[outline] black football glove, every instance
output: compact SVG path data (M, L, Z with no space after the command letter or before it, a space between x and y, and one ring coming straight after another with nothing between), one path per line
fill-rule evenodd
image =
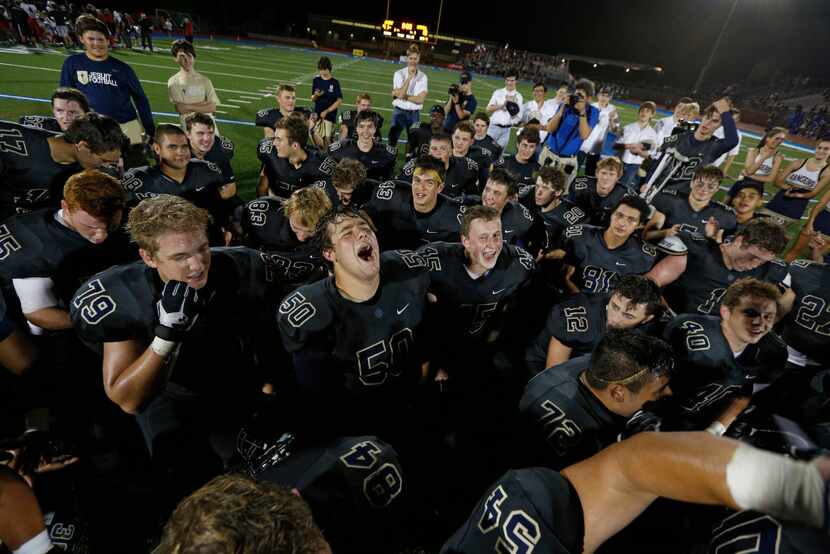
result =
M633 414L626 423L623 431L618 436L618 441L624 440L640 432L651 431L659 432L663 423L662 418L655 414L644 410L640 410Z
M156 336L162 339L179 343L193 326L205 304L205 295L179 281L169 281L164 286L161 297L157 304L158 319L159 323L155 329Z

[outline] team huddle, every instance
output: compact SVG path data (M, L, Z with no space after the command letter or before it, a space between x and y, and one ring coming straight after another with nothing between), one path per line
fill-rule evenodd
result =
M244 202L237 195L231 141L219 136L212 116L193 112L180 125L156 124L151 146L157 164L122 169L129 142L116 121L89 111L78 91L58 89L53 105L77 104L80 115L65 121L29 118L20 123L0 122L0 362L20 384L4 412L11 420L43 408L82 427L114 407L134 416L152 463L158 513L170 518L156 552L196 552L218 534L256 551L326 552L394 552L419 546L448 552L593 552L609 539L622 551L828 552L827 480L830 470L826 373L830 338L830 276L821 235L809 232L781 259L789 239L775 208L803 199L784 193L762 214L763 178L779 161L761 149L723 203L714 200L724 172L708 162L734 147L735 124L726 98L703 110L701 125L666 135L640 185L624 181L625 165L614 155L599 159L590 174L578 175L539 155L540 129L529 124L517 135L517 153L506 155L486 132L489 117L481 112L445 131L443 106L433 106L430 121L409 131L406 163L396 169L397 148L380 139L381 120L366 95L324 136L341 135L331 144L320 143L319 122L295 105L295 90L285 85L277 93L278 107L256 115L265 135L256 148L261 167L256 199ZM233 502L255 502L258 495L296 510L296 550L283 550ZM95 376L80 408L53 387L65 384L67 359ZM626 526L648 530L667 525L666 513L647 509L658 497L709 505L706 509L661 499L676 528L672 533L613 537ZM81 552L81 537L47 533L45 552L60 545ZM821 176L812 163L789 171L818 186ZM15 478L1 474L0 485L12 487ZM824 211L809 221L820 230ZM711 138L721 124L726 138Z

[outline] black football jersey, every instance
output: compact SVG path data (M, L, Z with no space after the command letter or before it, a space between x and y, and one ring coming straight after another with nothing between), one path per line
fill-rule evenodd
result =
M323 186L329 179L336 163L333 159L327 157L324 159L313 151L307 149L307 159L301 163L299 168L295 167L286 159L278 157L272 139L263 139L258 146L258 157L262 163L265 175L268 179L269 188L274 195L283 198L288 198L295 190L310 185Z
M749 396L752 392L752 385L761 377L772 372L775 365L784 365L786 361L786 348L774 334L769 334L756 344L749 344L736 358L723 334L720 317L698 314L679 314L664 329L664 338L673 348L678 368L671 381L674 398L685 413L693 415L705 414L725 399L740 395ZM708 415L717 416L716 410Z
M235 182L236 180L234 172L230 162L234 155L235 151L234 143L229 139L223 136L216 136L212 147L205 155L204 160L215 164L221 171L225 184Z
M727 287L737 280L746 277L752 277L775 284L790 287L790 278L788 268L784 262L775 259L749 271L730 270L724 265L720 246L715 242L704 237L689 236L686 242L688 247L686 271L673 283L666 287L664 296L669 306L677 313L690 313L715 314Z
M432 130L429 122L421 122L418 127L411 128L408 133L406 158L409 160L420 156L429 154L429 145L432 135Z
M820 530L780 520L766 514L751 511L731 512L713 527L707 552L711 554L723 554L727 552L736 552L774 554L817 554L823 552L830 552L830 536Z
M648 181L653 173L658 167L662 158L669 149L674 149L680 154L688 158L677 171L672 179L668 182L663 190L678 190L684 192L689 192L691 181L697 168L714 163L720 156L726 153L734 147L735 143L727 143L727 139L714 137L702 142L694 138L694 132L689 131L667 136L659 147L659 152L650 167L644 182Z
M188 164L184 178L181 183L166 175L159 166L145 166L131 169L126 172L122 180L122 184L128 195L128 204L133 205L138 204L141 200L157 196L161 194L172 194L187 199L196 205L209 211L214 219L214 223L221 224L226 218L219 189L226 183L219 168L211 162L191 159Z
M634 274L639 275L647 273L655 263L656 251L652 245L632 236L621 246L613 250L608 249L603 237L604 229L588 225L575 225L566 230L565 253L564 262L576 268L571 280L584 293L607 293L620 276Z
M617 436L624 426L626 419L609 411L579 379L579 375L590 366L590 355L584 355L543 371L529 381L519 404L519 409L526 429L531 437L532 450L538 450L539 460L556 469L561 469L591 456L616 441Z
M813 361L825 365L830 361L830 314L827 309L830 302L830 266L820 263L800 259L790 263L789 268L792 289L795 294L795 300L792 308L780 326L782 337L789 347L806 356Z
M689 193L672 190L662 192L655 197L653 201L654 207L665 215L664 229L676 225L680 225L680 233L685 236L690 235L703 236L705 232L705 226L710 217L714 217L720 228L724 230L724 236L730 236L734 234L737 226L737 222L734 211L723 203L712 200L701 211L694 211L688 201Z
M554 338L564 345L572 349L571 359L591 352L596 342L600 339L606 328L608 295L593 295L577 294L554 306L548 316L546 324L536 339L527 349L525 358L531 372L536 373L546 368L547 355L550 339Z
M378 228L378 239L382 250L403 249L416 249L426 243L438 241L459 242L461 219L466 207L456 200L439 194L436 206L430 213L420 213L415 210L412 199L411 185L405 182L389 181L378 185L364 208Z
M595 177L582 176L575 178L571 186L570 191L566 199L577 206L588 215L588 224L599 226L606 226L610 220L610 214L624 196L636 194L633 190L618 183L614 187L608 195L603 197L596 192L597 181Z
M56 209L42 209L31 213L14 216L0 224L0 278L8 280L17 278L40 277L52 277L56 269L64 260L75 252L84 248L93 247L92 243L76 232L56 219Z
M58 135L48 131L0 120L0 186L0 221L15 213L25 213L34 209L58 205L63 193L63 187L68 177L82 170L78 163L58 164L52 157L47 139Z
M449 160L449 166L446 171L446 176L442 193L447 196L457 198L465 194L474 194L478 189L477 185L479 173L479 168L477 163L468 157L459 157L451 156ZM399 175L395 179L412 183L415 166L417 160L412 159L401 168Z
M487 179L492 165L495 160L493 152L486 148L476 146L472 146L467 153L467 157L471 159L477 163L479 167L478 193L480 194L486 184Z
M396 160L396 150L392 147L374 142L369 152L364 152L359 148L356 140L346 139L332 143L329 147L329 156L336 162L345 159L354 159L360 161L366 169L368 178L380 181L384 181L391 178Z
M261 127L267 127L273 129L276 124L283 116L278 107L264 109L257 112L255 118L255 125Z
M279 273L279 268L268 263L265 255L249 248L211 248L212 255L208 283L199 293L208 295L209 301L186 336L168 362L172 365L171 381L194 391L226 394L230 390L252 385L248 380L252 375L244 370L251 365L251 353L244 345L270 317L270 307L276 304L270 294L271 290L281 284L285 276ZM133 340L147 346L152 341L157 320L157 305L163 286L156 270L140 262L113 267L96 275L79 288L71 302L70 309L73 324L81 339L94 349L100 351L104 343Z
M50 116L36 115L27 115L25 116L20 116L18 122L22 125L58 133L63 132L56 118Z
M528 253L519 247L504 245L494 268L477 279L471 278L465 267L467 261L463 245L459 243L436 242L417 250L429 267L431 279L430 291L437 297L435 324L442 327L441 337L452 343L457 340L481 340L492 342L498 338L504 313L510 306L511 301L518 290L529 282L535 268L534 260Z
M477 554L487 552L532 552L548 554L577 554L583 552L584 518L581 502L575 489L565 477L552 469L536 467L509 471L491 486L477 504L469 518L442 547L441 554Z
M566 229L574 225L583 224L588 223L588 215L581 207L564 200L552 210L545 212L536 210L545 228L546 238L545 250L548 251L556 249L560 249L564 247L564 234ZM530 194L532 199L533 191L531 190Z
M473 148L478 147L486 150L490 153L492 161L494 161L500 158L502 154L502 147L487 134L483 139L476 139L474 136L473 143Z
M535 184L535 177L541 166L533 159L525 163L519 162L514 155L504 155L493 163L493 168L500 167L509 171L518 178L518 185L527 187Z
M357 110L350 110L340 112L341 125L345 125L348 129L347 138L356 141L358 137L355 122L357 114ZM376 126L375 139L379 141L382 139L381 131L384 121L383 117L379 113L375 112L377 125Z
M522 246L534 254L544 247L547 242L547 237L545 232L544 223L523 205L517 202L509 201L505 204L501 214L502 232L504 239L507 243Z
M257 480L275 483L291 489L297 489L310 507L317 525L326 530L326 538L334 550L341 552L388 552L393 550L388 546L399 541L397 525L407 486L403 470L393 447L375 436L337 438L316 446L303 449L257 476Z

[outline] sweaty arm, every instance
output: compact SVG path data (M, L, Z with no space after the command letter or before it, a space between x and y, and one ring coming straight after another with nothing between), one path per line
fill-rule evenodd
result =
M171 368L167 361L167 356L161 356L151 348L144 345L139 341L132 339L124 341L104 343L103 356L103 372L104 386L107 396L126 412L134 414L161 389L170 377Z
M269 184L269 179L265 172L264 167L260 174L259 179L256 190L258 198L259 197L268 195L270 183Z
M29 552L47 552L52 546L45 528L43 515L33 492L29 485L18 475L8 467L0 466L0 542L12 551L18 550L25 545Z
M654 281L661 288L666 286L677 280L685 271L687 266L688 255L675 255L666 257L655 265L645 276Z
M21 308L27 320L38 327L49 330L61 330L73 328L68 310L59 307L60 303L54 291L54 282L49 278L32 277L32 278L13 279L13 284L21 304Z

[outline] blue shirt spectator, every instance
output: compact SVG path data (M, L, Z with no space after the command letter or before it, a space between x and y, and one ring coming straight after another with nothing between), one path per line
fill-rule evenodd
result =
M581 147L583 140L580 135L579 130L579 114L568 106L564 104L560 104L559 110L569 110L562 116L562 120L557 130L553 133L549 133L545 142L546 146L554 153L562 157L568 157L575 156ZM589 126L593 127L597 125L600 113L598 109L588 104L586 111Z
M313 80L312 87L312 91L321 91L321 94L317 96L314 102L314 109L315 113L320 114L331 106L339 99L343 97L339 81L335 78L331 77L327 80L320 76L316 76ZM332 123L336 122L337 110L335 109L327 112L324 118Z

